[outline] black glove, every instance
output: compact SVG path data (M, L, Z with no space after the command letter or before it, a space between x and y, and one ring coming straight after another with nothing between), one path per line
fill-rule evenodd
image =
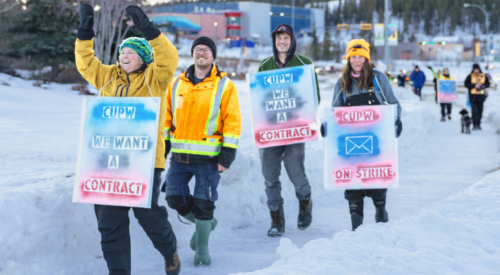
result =
M171 149L171 144L170 140L165 140L165 157L166 159Z
M326 126L325 128L326 122L322 124L320 130L320 134L321 132L322 137L326 137Z
M77 36L78 39L83 40L90 40L95 36L94 33L93 29L94 19L94 9L88 4L82 4L79 11L80 19L80 25L78 29Z
M149 19L142 9L135 5L129 5L126 9L126 13L130 16L133 21L136 28L142 31L144 36L146 40L151 40L156 38L162 33Z
M402 123L400 119L399 117L395 123L396 127L397 127L396 131L396 135L398 139L399 137L400 136L403 129Z
M428 69L433 70L431 66L427 66Z

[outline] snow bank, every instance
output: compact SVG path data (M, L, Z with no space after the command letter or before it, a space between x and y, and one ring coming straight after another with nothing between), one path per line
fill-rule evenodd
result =
M71 90L69 85L49 84L43 89L33 87L32 82L0 74L0 84L4 82L11 86L0 86L0 143L5 145L0 147L0 200L0 257L0 274L102 274L106 269L99 242L100 238L92 205L84 204L75 204L71 202L74 180L82 96ZM220 199L216 205L215 215L220 221L214 237L214 244L227 242L226 235L245 239L236 232L265 221L267 227L269 216L258 151L252 147L248 87L245 81L235 81L239 92L242 121L242 134L236 159L230 170L224 172L218 190ZM407 230L417 223L410 218L404 223L392 223L385 225L375 225L360 229L369 233L354 235L347 231L340 232L333 240L316 240L300 249L300 255L309 255L312 262L318 263L332 256L312 255L318 251L337 251L332 260L340 260L336 267L359 270L354 261L342 265L343 253L349 253L367 243L374 245L357 256L366 265L380 262L376 255L383 255L388 267L402 261L384 253L390 250L388 243L401 243L404 256L410 258L412 251L417 251L418 245L408 238L391 237L386 228L391 227L395 236L412 233L412 237L425 239L434 235L450 240L438 230L430 228L432 234L427 234L423 227L414 231ZM412 152L420 151L420 144L427 138L435 121L426 105L419 103L408 89L396 89L396 95L400 98L403 109L402 119L404 130L399 142L400 162L410 163ZM131 212L132 266L144 270L151 265L154 271L161 269L162 260ZM327 205L332 199L331 195L319 197L325 193L323 187L323 166L317 162L323 159L323 142L311 142L306 145L306 170L317 205ZM187 245L194 229L179 222L174 211L169 208L170 220L177 237L183 263L193 256ZM282 194L287 204L287 210L296 215L297 207L294 188L282 169ZM282 252L293 247L292 242L282 244L281 258L297 259L294 253ZM436 214L426 214L419 219L433 219L439 225L450 229ZM332 95L329 89L323 97L324 104L330 105ZM203 273L224 274L215 270L197 269ZM214 262L214 266L232 266L231 263ZM263 230L255 235L267 239ZM163 193L160 198L161 205L166 206ZM496 245L486 252L497 253ZM242 258L247 256L239 249L232 253L240 253ZM288 262L281 261L274 265L286 266ZM345 205L338 192L338 204ZM295 262L305 268L305 262L301 260ZM256 268L246 266L246 271ZM348 244L354 244L354 248L348 248ZM479 256L485 253L476 250ZM338 244L345 249L339 251ZM489 264L489 258L485 258L485 263ZM378 253L376 248L385 249ZM287 218L293 225L293 218ZM315 232L313 227L308 233Z
M355 233L347 230L335 234L332 239L317 239L306 244L297 254L286 259L275 262L271 267L258 271L238 274L268 275L289 274L418 274L498 274L498 262L500 258L500 214L498 184L500 180L500 172L495 172L472 186L452 196L417 215L409 216L395 222L360 227Z

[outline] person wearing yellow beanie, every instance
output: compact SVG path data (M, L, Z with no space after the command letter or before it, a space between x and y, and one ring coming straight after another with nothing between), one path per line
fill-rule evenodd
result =
M346 52L347 54L347 59L348 59L352 56L356 56L356 55L365 57L369 62L370 60L370 44L363 39L354 39L349 42L348 45Z
M340 78L335 86L333 98L332 107L364 106L368 105L397 104L397 115L395 125L395 131L398 138L402 131L401 112L401 106L398 101L393 92L391 84L385 74L374 69L374 64L370 62L370 56L369 43L362 39L356 39L350 41L346 50L348 62L342 70ZM379 189L346 189L344 195L345 198L348 202L351 218L352 229L353 231L363 223L364 213L364 197L367 196L372 198L376 210L375 219L376 222L389 222L388 214L385 207L386 203L387 189L381 188Z

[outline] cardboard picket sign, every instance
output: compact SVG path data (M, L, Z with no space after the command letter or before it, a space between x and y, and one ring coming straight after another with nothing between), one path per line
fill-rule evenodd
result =
M441 103L453 103L457 101L458 97L458 92L457 85L456 81L452 80L438 80L438 85L437 83L438 91L438 101Z
M73 196L73 202L120 206L150 208L152 196L157 142L159 125L160 97L128 97L124 98L110 97L97 97L84 100L82 114L80 137L80 142Z
M314 69L313 65L300 66L268 71L260 72L247 75L247 81L250 87L250 94L253 141L256 148L264 148L305 142L310 141L314 141L319 139L319 121L317 113L318 100Z
M395 188L399 187L398 153L397 139L395 133L395 125L397 105L377 105L375 106L364 106L328 108L324 110L324 116L327 124L326 128L324 164L324 187L329 190Z

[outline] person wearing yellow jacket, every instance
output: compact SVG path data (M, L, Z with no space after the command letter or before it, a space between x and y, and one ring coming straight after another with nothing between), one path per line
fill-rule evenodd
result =
M80 23L75 44L75 55L77 69L83 77L100 91L101 96L112 97L161 97L160 126L159 124L151 208L132 208L135 216L153 243L155 248L161 253L165 260L165 270L167 275L175 275L180 273L180 262L176 248L177 243L176 238L168 219L166 208L158 205L158 199L160 192L161 174L165 166L163 121L165 117L165 92L172 81L178 61L178 55L176 49L170 42L152 23L139 7L131 5L126 8L126 12L132 19L136 27L143 31L145 39L134 37L124 40L120 46L119 64L110 66L104 65L95 57L93 36L94 38L93 26L94 10L89 4L83 4L80 9ZM106 205L94 205L101 238L101 244L104 258L107 263L109 274L131 274L131 249L129 229L129 213L130 207L122 207Z
M196 229L190 244L191 248L196 251L193 262L197 266L207 266L211 264L211 258L208 249L208 241L210 232L216 227L217 221L213 216L215 202L218 198L217 188L220 178L220 173L228 169L235 158L241 127L241 118L238 99L238 94L234 83L213 62L216 57L217 51L215 43L210 38L201 36L193 42L191 50L194 63L183 73L177 77L167 91L165 129L166 156L171 148L172 154L170 165L166 178L166 199L170 207L178 211L179 215L196 224ZM191 195L188 184L194 175L196 180L193 195Z

